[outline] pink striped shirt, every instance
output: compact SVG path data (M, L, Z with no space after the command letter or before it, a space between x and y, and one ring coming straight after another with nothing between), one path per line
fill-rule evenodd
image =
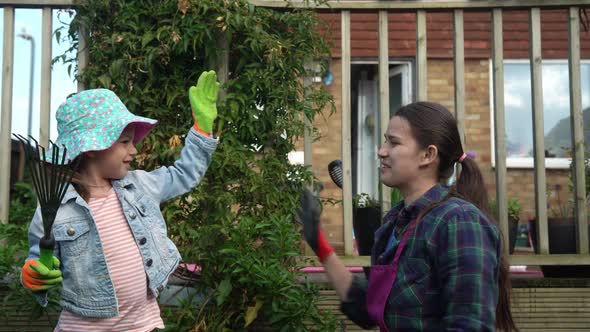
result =
M160 310L156 298L148 291L147 280L142 259L136 242L122 210L121 205L115 192L112 188L105 196L90 199L89 206L98 230L106 259L107 266L114 286L119 309L119 316L110 318L91 318L79 316L66 310L62 310L55 332L84 331L125 331L142 332L151 331L156 328L164 328L164 324L160 316Z

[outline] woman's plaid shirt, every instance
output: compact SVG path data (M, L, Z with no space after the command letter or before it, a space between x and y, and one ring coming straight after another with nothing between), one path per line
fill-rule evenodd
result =
M391 290L385 310L385 321L391 331L495 331L495 312L498 299L498 282L501 247L501 236L497 226L472 204L453 196L423 216L410 237L400 258L396 282ZM390 265L401 236L411 221L417 218L420 212L433 203L447 196L447 189L440 185L436 185L407 207L402 203L392 209L384 218L384 225L376 232L372 258L372 265ZM366 302L367 279L355 277L347 299L341 306L342 311L358 324L366 328L375 325L367 315ZM397 242L387 251L388 243L393 239ZM396 237L391 237L393 231Z

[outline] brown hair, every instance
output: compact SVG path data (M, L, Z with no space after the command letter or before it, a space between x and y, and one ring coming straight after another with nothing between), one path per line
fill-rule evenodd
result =
M87 159L84 153L82 153L73 160L69 165L74 165L77 163L79 163L77 171L73 176L71 182L74 187L80 196L81 196L87 203L90 197L90 193L88 187L82 179L81 175L80 175L79 171L87 166Z
M424 148L433 145L437 146L440 163L438 168L439 180L450 177L453 173L454 165L464 154L456 121L451 112L441 105L429 102L416 102L400 108L394 116L398 116L406 120L410 125L412 135L420 147ZM470 202L476 206L494 222L497 222L491 216L489 209L487 191L482 189L485 185L481 172L476 162L470 158L465 158L461 163L461 172L455 183L450 189L449 194L441 200L425 208L420 214L421 217L451 197L460 197ZM496 309L496 324L498 329L505 331L518 331L513 319L510 308L510 292L511 288L508 265L506 260L502 254L500 258L499 281L499 297Z

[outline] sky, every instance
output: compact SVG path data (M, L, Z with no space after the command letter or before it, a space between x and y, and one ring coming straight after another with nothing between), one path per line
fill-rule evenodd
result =
M15 16L14 62L13 73L12 133L26 135L28 131L29 93L31 58L31 42L16 36L24 31L33 36L35 44L32 131L33 137L38 138L39 134L40 95L42 15L41 9L15 9ZM77 85L67 72L67 66L57 63L52 67L51 91L50 139L55 140L57 136L55 114L56 110L69 94L76 92ZM71 19L68 13L61 11L53 10L53 30L65 25L66 29ZM52 39L52 58L63 53L70 46L65 42L58 43L53 34ZM3 45L3 27L4 11L0 7L0 39ZM0 51L0 62L3 62L3 55ZM62 30L62 39L66 31Z

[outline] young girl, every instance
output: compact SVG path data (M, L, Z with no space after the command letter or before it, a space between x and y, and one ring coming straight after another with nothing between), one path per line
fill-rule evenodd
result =
M323 264L329 279L341 300L341 309L352 321L365 328L379 326L381 331L496 331L496 327L505 331L516 330L509 308L509 288L508 270L501 253L501 235L497 226L487 213L487 195L482 176L476 163L463 151L455 119L447 109L435 103L419 102L401 108L390 120L383 144L378 153L381 160L381 180L386 186L399 188L405 199L385 215L383 226L376 232L368 278L353 277L336 255L319 228L319 206L308 191L304 194L299 215L304 225L304 236Z
M37 209L29 230L30 253L22 270L22 285L34 291L42 306L47 304L46 291L62 282L61 299L62 312L55 331L150 331L164 326L156 299L180 261L180 253L167 235L165 222L159 208L161 203L189 191L197 185L205 174L218 141L209 137L217 114L216 103L219 85L214 71L201 74L196 87L190 87L189 94L194 124L187 136L180 158L173 166L160 168L150 172L128 169L137 152L135 145L145 137L158 121L133 115L113 92L105 89L87 90L70 97L59 108L56 115L59 135L56 144L67 148L67 160L82 159L75 181L62 201L52 231L56 242L54 253L55 270L50 270L39 261L39 240L43 235L40 209Z

